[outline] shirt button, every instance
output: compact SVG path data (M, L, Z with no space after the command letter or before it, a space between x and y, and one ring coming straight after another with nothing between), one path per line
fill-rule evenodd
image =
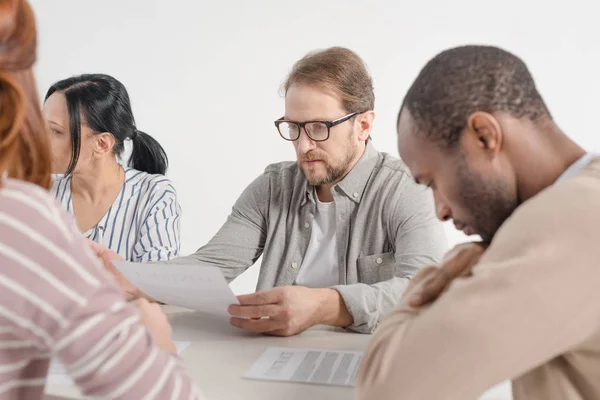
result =
M295 269L299 266L298 265L296 262L293 262L291 265L292 268Z
M310 225L307 221L304 226L306 227L304 228L309 228L310 226Z
M103 226L99 226L99 230L104 230L104 227Z
M359 195L357 192L354 192L353 195L356 199Z
M376 261L377 264L382 264L383 261L382 258L377 258Z

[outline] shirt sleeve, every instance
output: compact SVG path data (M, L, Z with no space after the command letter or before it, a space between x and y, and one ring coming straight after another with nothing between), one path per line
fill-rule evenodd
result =
M600 218L597 203L600 190L583 190L579 187L563 183L559 187L540 195L524 204L505 222L475 269L472 277L455 280L443 295L429 307L415 309L408 306L405 300L377 329L363 360L357 382L358 399L473 399L495 384L519 376L573 349L600 331L600 271L595 250L598 244L597 223Z
M209 242L191 255L170 260L169 263L186 264L205 264L219 267L227 280L231 281L255 263L263 252L267 236L268 203L265 199L265 194L269 192L269 176L266 172L253 181L243 192L234 205L231 213L224 224Z
M377 327L380 321L392 311L398 304L412 276L423 266L439 263L448 247L442 224L435 216L433 200L430 190L418 185L407 176L398 188L398 195L386 198L388 212L383 217L388 223L388 236L394 243L394 259L387 263L382 264L381 268L392 268L394 278L370 285L362 283L347 285L334 286L343 298L346 306L354 319L354 324L347 329L362 333L372 333Z
M137 241L134 247L133 255L136 262L155 262L169 260L180 255L180 232L181 208L178 202L176 193L170 184L166 186L162 186L153 193L150 201L151 205L144 221L141 222Z

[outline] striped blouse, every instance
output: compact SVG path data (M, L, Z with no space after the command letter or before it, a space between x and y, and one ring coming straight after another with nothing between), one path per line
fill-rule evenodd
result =
M116 252L126 260L136 262L152 262L166 260L177 257L180 251L180 221L181 209L177 200L176 192L170 180L162 175L153 175L130 168L125 167L125 180L122 190L111 207L95 227L84 233L86 237ZM69 213L73 214L73 207L71 189L71 176L55 175L51 192L61 203Z
M0 399L42 399L51 356L56 357L65 365L71 376L85 395L119 399L197 399L203 396L188 376L178 356L161 350L155 345L150 333L141 323L136 307L124 301L120 292L92 252L72 220L47 193L37 186L5 178L0 192Z

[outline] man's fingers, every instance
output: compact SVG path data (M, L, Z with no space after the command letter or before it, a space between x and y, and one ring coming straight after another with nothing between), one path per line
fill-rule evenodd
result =
M424 305L426 301L423 295L423 290L425 286L435 279L437 271L430 271L432 272L421 280L421 284L412 292L408 300L408 304L413 307L418 307Z
M471 276L473 268L472 267L476 264L471 264L467 266L459 273L460 274L456 277L464 277Z
M459 277L470 276L472 268L478 261L486 248L483 244L477 243L468 243L457 246L447 254L442 265L433 272L423 276L422 279L427 278L427 281L422 284L419 291L416 291L410 298L409 305L415 307L421 306L433 301L439 297L453 280Z
M426 282L422 285L420 293L420 305L426 304L436 299L445 289L451 280L448 274L441 267L440 270Z
M446 254L442 262L442 266L443 265L452 260L457 258L463 261L472 265L476 264L479 259L484 252L487 248L487 244L480 242L471 242L469 243L465 243L458 245Z
M241 295L237 297L241 305L251 306L256 305L273 304L279 302L280 298L279 293L276 289L271 289L273 290L263 291L245 295Z
M440 268L437 266L432 266L427 266L420 269L411 279L411 285L416 285L436 272Z
M294 332L286 329L276 329L278 330L268 331L270 332L265 332L266 335L282 337L288 337L294 335L298 333L291 333Z
M415 301L411 302L411 306L420 306L431 302L438 298L452 281L458 277L470 275L472 264L468 262L469 256L459 252L453 259L449 260L432 274L430 279L422 285L421 289L418 294L420 298L415 298Z
M451 281L457 277L470 275L472 268L478 261L484 250L484 248L477 244L471 244L473 245L463 247L452 257L445 261L438 272L437 277L440 281L439 283L445 286Z
M278 330L283 328L281 322L276 319L247 319L234 317L230 317L230 324L238 328L253 332L260 333L265 333Z
M465 268L469 268L473 265L471 262L471 252L467 249L462 249L461 251L457 252L455 256L445 261L440 268L441 277L446 279L451 280L458 276L463 272Z
M468 275L471 269L474 264L473 259L474 251L468 247L464 247L456 252L452 258L448 259L435 271L433 279L432 279L424 285L424 292L430 292L436 296L453 280L458 277Z
M406 290L406 294L410 296L408 299L408 305L415 307L421 305L421 288L413 289L417 286L422 286L423 281L431 279L436 273L439 267L435 265L431 265L422 268L412 277Z
M270 318L274 317L278 314L280 307L275 305L266 305L253 306L235 305L230 305L228 308L228 313L234 317L243 318L259 319L264 317L268 317Z

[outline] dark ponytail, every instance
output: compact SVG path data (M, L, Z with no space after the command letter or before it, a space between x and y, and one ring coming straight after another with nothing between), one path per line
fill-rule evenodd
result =
M72 150L71 161L65 174L72 173L77 163L79 157L81 138L81 115L93 131L97 133L109 132L115 137L115 144L113 148L115 155L121 157L124 149L125 140L130 139L133 144L132 154L127 164L135 169L152 174L165 174L168 167L168 158L163 148L157 141L147 134L137 130L128 94L123 84L111 76L100 74L85 74L62 80L51 86L45 97L46 101L54 92L60 92L65 95L69 116Z
M168 158L162 146L153 138L149 135L141 131L136 130L132 138L133 148L131 156L129 160L128 165L137 170L143 171L152 174L165 174L168 167Z

